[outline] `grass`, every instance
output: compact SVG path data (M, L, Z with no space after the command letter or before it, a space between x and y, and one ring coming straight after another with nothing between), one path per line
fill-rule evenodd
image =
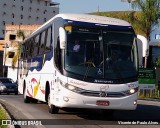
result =
M7 119L7 115L5 111L0 104L0 128L7 128L6 124L5 126L3 125L2 127L2 119Z

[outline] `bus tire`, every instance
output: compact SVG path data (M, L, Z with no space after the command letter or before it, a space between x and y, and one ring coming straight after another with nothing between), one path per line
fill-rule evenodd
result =
M37 103L39 101L37 99L31 98L31 102L33 103Z
M24 103L30 103L30 97L27 96L26 91L26 86L24 85L23 95L24 99Z
M59 108L54 105L51 104L49 108L49 113L54 114L58 114L59 110Z
M50 93L48 96L48 105L49 113L53 114L57 114L59 112L59 108L54 105L50 103Z

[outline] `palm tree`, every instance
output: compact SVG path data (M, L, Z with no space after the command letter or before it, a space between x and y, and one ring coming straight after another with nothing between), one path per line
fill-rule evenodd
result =
M21 48L22 44L20 43L17 48L17 51L12 60L12 68L15 69L16 65L17 62L21 53Z
M137 9L139 9L140 10L142 14L141 13L141 17L134 17L134 21L133 19L134 24L138 25L136 26L138 27L144 32L147 39L150 40L150 34L152 30L152 28L153 26L158 24L159 17L160 11L160 0L136 0L132 2L132 8L136 10Z
M18 37L20 41L18 42L17 51L12 60L12 68L15 69L16 65L17 62L21 53L21 47L23 42L25 38L24 31L20 30L18 31L17 32L17 37Z

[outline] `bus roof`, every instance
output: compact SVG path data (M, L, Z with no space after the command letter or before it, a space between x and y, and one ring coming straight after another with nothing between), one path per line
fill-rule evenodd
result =
M86 14L58 14L52 18L45 23L34 32L32 33L30 37L34 36L38 31L42 29L47 25L47 26L51 25L54 20L54 19L59 18L61 18L65 20L77 21L81 22L85 22L98 24L103 25L108 25L123 26L131 26L131 24L126 21L114 18L109 17L101 16Z
M101 16L86 14L59 14L55 16L58 17L62 17L64 19L76 21L87 22L94 23L105 24L112 25L127 26L132 26L126 21L114 18L109 17Z

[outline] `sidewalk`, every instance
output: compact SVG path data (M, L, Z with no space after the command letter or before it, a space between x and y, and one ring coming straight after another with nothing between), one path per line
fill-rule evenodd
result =
M138 100L140 100L151 101L160 102L160 98L138 98Z

